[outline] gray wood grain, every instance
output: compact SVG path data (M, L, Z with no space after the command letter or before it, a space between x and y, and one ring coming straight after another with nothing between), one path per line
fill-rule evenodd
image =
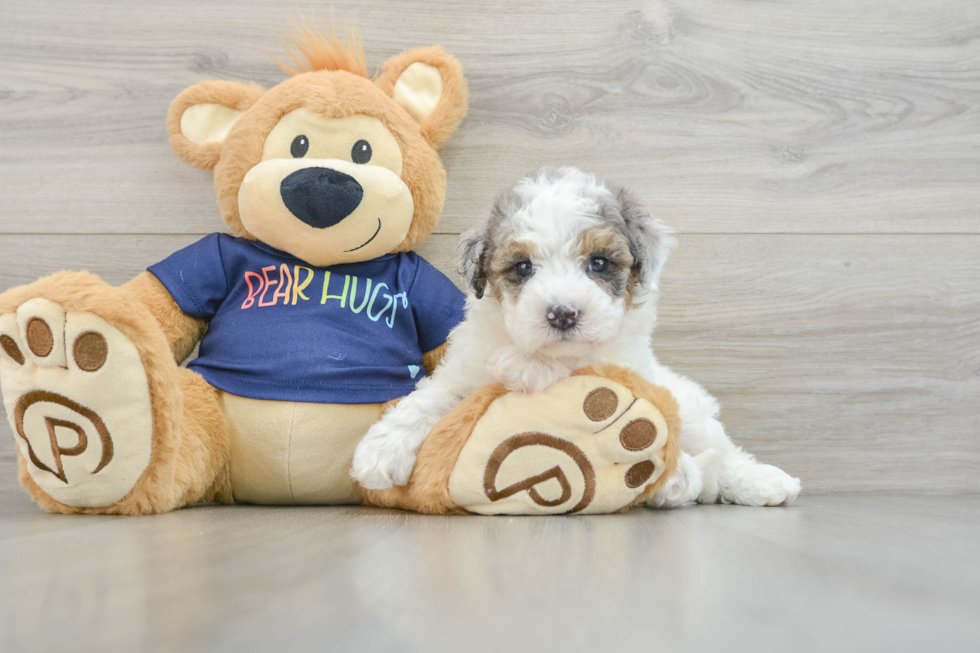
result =
M763 509L720 506L657 512L640 509L626 515L540 518L432 517L357 508L198 507L149 518L73 517L41 514L24 494L0 492L0 647L5 651L236 651L603 651L607 650L855 652L880 651L975 652L980 646L980 573L974 560L980 533L980 498L976 494L942 497L907 494L805 497L788 509Z
M733 437L763 458L803 478L807 491L819 493L914 488L931 492L978 491L980 460L980 283L980 236L681 235L679 248L665 268L655 349L663 362L702 383L722 400L724 421ZM121 283L198 236L7 236L0 244L0 288L20 284L63 268L90 269L111 283ZM455 236L441 235L430 238L419 251L455 279L452 260ZM5 421L0 429L0 451L13 452Z
M441 231L455 234L486 210L493 195L541 163L574 163L633 185L671 224L685 232L977 233L980 186L980 3L964 0L923 3L885 0L766 3L708 0L684 3L649 0L585 2L501 0L493 3L340 0L331 4L338 21L360 24L372 66L408 47L441 42L466 66L472 93L470 117L443 151L451 182ZM327 18L322 2L269 3L256 0L229 2L71 2L2 0L0 10L0 233L196 233L220 229L208 174L185 167L169 150L163 123L169 101L185 86L209 78L254 80L269 86L283 77L263 51L276 49L275 33L284 34L301 12Z

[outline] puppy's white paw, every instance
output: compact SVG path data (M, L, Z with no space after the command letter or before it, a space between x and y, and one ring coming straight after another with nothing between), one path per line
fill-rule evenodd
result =
M719 449L711 448L695 456L694 460L701 474L702 482L702 488L697 498L698 503L708 504L717 502L719 493L719 473L724 457Z
M723 469L720 476L719 491L719 499L724 503L729 503L752 506L774 506L787 505L796 499L801 490L801 481L775 466L754 462Z
M701 493L703 485L701 471L695 459L687 453L682 453L678 461L678 465L674 474L667 484L658 491L652 498L647 501L647 505L656 508L676 508L694 502Z
M409 436L392 430L382 421L372 427L356 449L352 464L351 475L364 488L374 490L382 490L390 488L394 485L406 485L414 467L416 456L415 452L404 445Z

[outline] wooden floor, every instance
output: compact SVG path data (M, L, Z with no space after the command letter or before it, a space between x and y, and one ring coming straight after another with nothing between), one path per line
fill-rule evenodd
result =
M574 164L630 185L679 233L680 246L665 268L656 349L662 360L700 381L721 399L727 429L740 443L804 480L804 498L790 511L717 507L579 520L438 520L359 510L197 509L148 520L68 519L43 515L16 490L13 439L0 419L0 649L14 650L40 638L65 651L102 643L160 650L275 648L282 641L315 648L416 650L522 647L602 650L607 640L670 651L674 644L807 650L854 649L978 649L975 551L980 513L980 67L980 1L844 0L761 2L734 0L495 0L491 2L342 0L280 3L263 0L0 0L0 291L62 269L89 269L118 284L206 233L223 230L209 174L183 165L169 149L164 123L168 103L185 87L203 79L251 80L270 87L284 78L266 54L301 14L360 25L370 67L411 46L442 43L463 62L471 89L470 115L442 151L450 182L443 222L419 251L452 276L455 236L487 211L494 195L541 164Z
M150 518L68 517L41 514L22 493L0 492L0 651L121 651L422 651L772 651L813 652L931 651L951 653L980 651L980 570L975 561L980 532L980 495L928 496L896 493L802 497L796 506L780 510L711 506L658 512L643 509L619 516L560 518L438 518L359 508L199 507Z

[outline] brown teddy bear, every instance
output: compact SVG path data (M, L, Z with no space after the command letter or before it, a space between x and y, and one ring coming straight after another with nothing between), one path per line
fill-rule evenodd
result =
M510 395L498 385L482 389L443 420L422 448L409 486L365 494L348 474L354 447L389 402L407 394L438 362L451 329L463 319L464 296L445 276L411 251L435 228L443 205L447 179L436 151L459 125L466 111L467 88L460 64L438 47L408 51L387 61L375 79L368 78L362 47L305 28L294 41L300 51L293 66L281 65L293 77L271 89L227 81L202 82L183 91L171 105L167 120L172 148L187 163L213 172L219 208L233 235L213 234L155 265L120 288L108 286L93 274L62 272L0 295L0 387L18 446L21 482L42 508L63 513L150 514L202 501L301 504L373 503L431 512L609 512L637 502L668 478L676 461L677 408L669 394L617 369L587 370L549 390L549 399ZM596 468L634 461L607 460L594 434L596 423L619 420L625 406L653 425L642 456L655 463L637 484L597 485ZM535 448L557 452L555 465L527 452ZM178 366L200 342L200 355L185 368ZM549 435L545 416L561 434Z

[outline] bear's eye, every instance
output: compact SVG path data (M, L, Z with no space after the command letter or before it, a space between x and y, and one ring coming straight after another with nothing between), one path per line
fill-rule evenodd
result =
M590 258L589 266L589 270L593 272L600 273L606 271L608 266L608 259L601 256L595 255Z
M353 147L351 153L351 158L354 163L361 164L366 164L372 159L372 149L368 141L362 139L356 142Z
M309 149L309 139L304 135L299 135L292 141L290 149L291 153L294 158L303 158L307 153Z

